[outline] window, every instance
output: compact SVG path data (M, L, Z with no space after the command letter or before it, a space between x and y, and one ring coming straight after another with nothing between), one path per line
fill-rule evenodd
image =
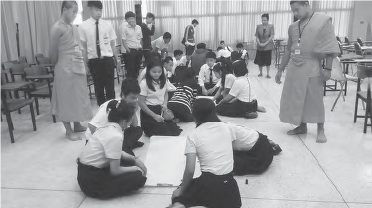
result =
M82 10L83 12L82 0L76 0L76 1L78 5L78 11L75 21L73 23L74 25L78 25L82 23L83 21Z

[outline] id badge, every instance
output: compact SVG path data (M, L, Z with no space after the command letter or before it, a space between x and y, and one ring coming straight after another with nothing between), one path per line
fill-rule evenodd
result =
M79 46L75 46L75 51L79 51L80 49L80 47Z
M300 49L295 49L295 55L300 55Z

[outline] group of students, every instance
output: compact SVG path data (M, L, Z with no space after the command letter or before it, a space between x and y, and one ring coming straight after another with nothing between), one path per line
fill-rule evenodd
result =
M152 60L149 64L146 76L139 84L137 80L130 78L123 80L121 88L121 97L103 103L90 123L86 132L86 144L77 161L78 165L78 173L77 180L82 191L89 197L105 199L124 195L145 186L147 170L143 162L133 153L133 149L140 147L144 144L138 141L153 123L147 119L152 115L155 122L167 125L160 113L166 106L162 105L166 99L166 84L163 67L159 65L160 60ZM214 102L207 98L199 98L194 101L191 109L192 117L187 118L196 122L196 129L188 135L185 153L187 160L182 184L174 192L172 198L172 204L176 207L180 205L186 206L229 207L241 207L239 190L232 175L259 174L266 170L272 162L274 155L278 154L281 150L279 146L257 131L242 126L221 122L217 116L217 109ZM193 179L196 157L200 160L202 174L199 178ZM141 107L141 127L139 127L136 112ZM158 99L157 95L163 94L163 100ZM169 108L172 101L168 101ZM179 97L176 92L174 97ZM175 98L174 103L179 101Z

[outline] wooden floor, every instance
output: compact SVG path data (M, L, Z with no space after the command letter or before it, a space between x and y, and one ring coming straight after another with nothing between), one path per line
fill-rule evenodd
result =
M299 208L303 207L320 208L372 208L372 138L371 127L367 129L367 134L363 134L363 119L353 123L353 116L356 87L356 83L349 83L348 93L345 102L341 99L332 113L330 110L338 92L328 92L324 100L326 112L326 134L329 141L325 144L319 144L315 143L316 131L316 124L309 125L309 134L299 136L288 136L286 132L294 127L280 122L278 117L282 85L277 85L274 80L276 69L272 69L271 78L257 77L258 67L250 63L249 67L251 80L257 94L259 104L267 108L267 113L259 113L258 119L250 120L221 117L222 120L240 124L257 130L267 135L281 146L283 151L280 155L275 157L273 163L267 171L260 175L251 175L236 177L239 186L244 208ZM37 132L32 130L29 110L25 108L20 116L17 112L12 113L15 129L14 133L16 143L11 145L5 115L1 126L1 135L2 181L1 185L2 207L7 208L76 208L107 208L126 207L157 208L169 206L173 188L162 187L156 188L144 188L129 196L104 201L88 198L80 190L76 180L77 172L76 160L84 145L82 141L72 142L64 138L64 126L60 123L52 123L52 118L49 112L49 99L41 100L41 115L37 116ZM146 151L149 139L144 137L140 140L145 142L145 146L135 151L142 159L146 157ZM182 135L185 135L195 127L195 123L180 123L183 130ZM95 100L91 100L95 113L97 109ZM119 86L116 82L116 92L119 96ZM249 184L245 184L246 179L250 180ZM360 104L359 111L364 112Z

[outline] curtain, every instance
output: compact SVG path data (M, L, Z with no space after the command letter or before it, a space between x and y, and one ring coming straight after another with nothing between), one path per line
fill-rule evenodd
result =
M19 10L19 15L20 53L21 56L26 56L29 61L32 62L36 54L41 53L45 56L48 56L49 52L49 35L52 24L58 20L60 16L61 4L63 3L60 1L20 1L18 6Z
M16 37L16 25L14 20L14 16L12 12L12 6L10 1L2 1L1 4L1 61L4 62L12 60L18 60L17 48Z

